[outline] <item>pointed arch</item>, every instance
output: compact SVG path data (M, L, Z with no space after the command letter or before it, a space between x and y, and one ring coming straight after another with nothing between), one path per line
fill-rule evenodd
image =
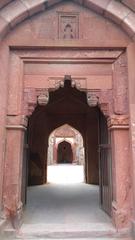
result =
M65 163L63 164L67 163L71 163L69 164L73 163L73 149L71 143L69 143L65 138L65 140L61 142L58 144L57 155L57 163L61 164L62 162L62 164Z
M58 162L58 152L59 144L60 144L65 141L69 144L70 144L72 149L73 155L73 163L80 164L84 164L84 145L83 138L80 132L74 128L70 125L66 123L52 131L48 139L48 165L53 164Z

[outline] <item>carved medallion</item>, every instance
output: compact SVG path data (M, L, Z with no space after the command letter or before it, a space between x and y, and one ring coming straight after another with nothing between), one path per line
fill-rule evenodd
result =
M63 39L67 40L78 39L79 37L79 15L76 13L59 13L59 39Z

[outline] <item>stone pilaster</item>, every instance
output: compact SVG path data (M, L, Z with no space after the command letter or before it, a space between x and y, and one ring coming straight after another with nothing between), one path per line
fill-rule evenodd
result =
M133 211L132 218L133 228L134 238L135 236L135 198L135 43L131 43L128 47L127 51L128 59L128 80L129 98L129 103L130 121L130 131L131 143L130 147L131 161L130 160L131 168L132 183L133 201Z
M113 188L112 215L115 226L119 229L123 228L127 228L131 227L129 226L131 215L131 184L130 165L129 156L130 158L129 151L129 117L126 115L113 115L108 118L108 127L110 132L111 138L111 145L113 146L112 151L112 168Z

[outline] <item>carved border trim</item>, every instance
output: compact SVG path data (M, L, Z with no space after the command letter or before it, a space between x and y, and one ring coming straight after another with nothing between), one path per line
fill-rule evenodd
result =
M6 125L7 130L8 129L15 130L23 130L23 131L27 130L27 128L21 125Z
M121 129L119 128L124 129L128 129L129 127L129 116L127 115L113 115L109 117L108 120L108 127L111 129Z
M49 100L49 93L48 89L42 89L26 88L24 91L24 103L25 101L24 110L24 115L26 116L30 116L33 112L38 104L41 106L46 106ZM109 104L111 103L103 101L101 97L101 91L86 91L87 98L87 102L90 107L94 107L98 106L106 118L108 118L110 114L109 108ZM72 87L76 87L78 89L79 87L75 84L74 86L73 82L74 83L72 80L71 84L73 84ZM59 88L61 85L58 86L58 87Z

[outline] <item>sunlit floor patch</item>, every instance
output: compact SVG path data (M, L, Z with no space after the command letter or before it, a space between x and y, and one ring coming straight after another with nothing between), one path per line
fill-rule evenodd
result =
M47 181L48 183L65 184L69 184L80 183L84 182L84 167L82 165L64 164L57 164L59 165L54 165L48 166L47 175Z
M38 186L29 187L28 189L27 204L25 208L23 220L23 224L21 228L21 232L26 235L36 236L43 235L45 240L50 235L50 239L54 238L60 239L61 236L65 236L62 239L69 236L74 236L74 238L78 239L78 236L83 237L89 234L97 234L97 231L106 234L115 233L115 229L112 225L111 220L99 207L99 186L90 185L83 183L79 183L75 184L49 184Z
M68 184L64 186L60 184L51 184L29 187L28 190L27 203L24 214L24 223L28 223L31 224L35 223L42 224L40 223L47 224L73 224L71 225L78 224L84 224L86 225L90 223L101 223L105 222L110 223L110 218L100 209L99 204L99 187L94 185L90 185L83 183L76 184Z

